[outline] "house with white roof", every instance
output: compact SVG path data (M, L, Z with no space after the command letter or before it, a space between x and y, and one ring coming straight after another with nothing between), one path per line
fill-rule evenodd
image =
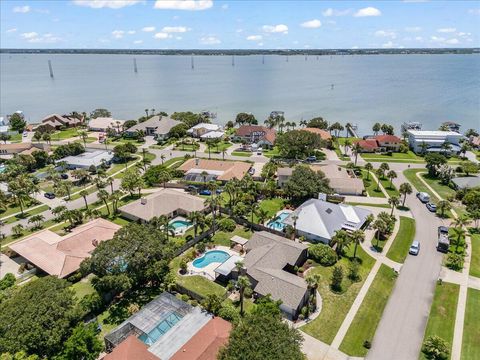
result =
M417 153L422 153L424 150L424 146L426 152L448 153L450 154L455 153L459 153L461 148L459 144L461 139L463 138L463 135L452 131L439 131L407 130L409 145L410 149ZM442 149L443 143L450 143L450 150Z
M87 168L87 169L93 165L97 168L104 163L109 164L112 160L114 156L111 151L95 150L97 151L87 151L78 155L74 156L68 156L59 160L59 162L67 162L69 169Z
M126 121L126 120L115 119L111 117L99 117L91 119L90 119L88 123L88 129L91 131L106 132L109 128L113 129L119 133L121 133L123 129L123 126Z
M282 222L293 227L296 221L297 236L303 236L311 241L318 242L329 243L336 232L340 230L353 231L361 229L364 227L367 218L372 212L359 207L343 204L336 204L318 199L310 199L302 204Z
M195 137L199 138L206 134L210 132L217 131L221 131L221 126L217 125L218 124L206 123L200 123L196 125L187 130L187 133L191 134L194 138Z
M200 136L201 141L202 140L215 139L221 139L224 137L225 133L222 131L210 131Z

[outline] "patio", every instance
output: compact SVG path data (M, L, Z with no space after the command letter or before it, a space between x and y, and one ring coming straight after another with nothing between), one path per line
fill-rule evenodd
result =
M235 262L243 259L243 256L239 253L225 246L216 246L213 248L208 250L200 256L192 261L188 262L187 267L187 272L184 276L190 276L199 275L213 281L216 279L216 274L215 270L224 264L227 263L230 258L236 259ZM202 268L199 268L192 264L194 261L203 257L207 253L214 250L222 251L228 254L229 258L222 262L213 262L209 264Z

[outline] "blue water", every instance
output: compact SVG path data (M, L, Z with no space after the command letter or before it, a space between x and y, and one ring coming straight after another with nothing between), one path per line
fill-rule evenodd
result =
M269 222L268 222L267 226L272 229L276 230L281 231L284 229L285 225L283 222L290 214L289 212L282 212L274 219Z
M376 121L391 123L398 131L403 121L418 121L424 124L424 130L436 130L442 121L450 120L462 124L461 130L478 127L480 108L480 55L399 55L331 56L309 57L307 62L303 56L291 56L287 62L285 56L266 56L263 64L261 56L237 56L233 67L230 56L195 56L195 70L191 69L190 56L17 54L0 54L0 116L22 109L28 121L35 122L52 113L68 113L74 110L87 113L96 108L108 108L118 119L136 119L144 114L145 107L167 112L208 110L217 112L219 124L234 119L237 113L243 111L252 112L261 123L272 110L284 110L287 121L296 121L322 115L326 120L357 124L362 135L369 134L372 126ZM48 70L48 59L51 60L55 77L51 80ZM138 73L133 72L133 57L137 57ZM167 82L170 86L158 86Z
M147 334L141 335L139 338L141 341L150 346L156 342L159 338L167 332L177 323L183 318L181 316L173 311L166 319L161 322L152 330Z
M191 226L192 224L191 222L182 220L175 220L169 223L169 225L175 229L184 228Z
M193 266L197 267L198 268L203 268L207 266L212 263L219 262L217 263L222 263L226 261L230 256L229 254L224 251L218 250L213 250L206 253L200 258L195 259L193 262Z
M6 166L2 164L1 166L0 164L0 173L2 173L6 171Z

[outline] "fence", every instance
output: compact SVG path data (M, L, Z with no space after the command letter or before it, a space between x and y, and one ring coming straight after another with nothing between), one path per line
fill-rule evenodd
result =
M209 236L213 233L213 229L210 229L205 232L199 235L191 240L187 242L181 247L174 252L174 257L178 256L196 244Z
M181 294L184 294L197 301L200 302L206 297L202 295L177 283L175 287L177 292ZM229 295L230 294L226 291L221 297L223 298L221 299L226 299Z

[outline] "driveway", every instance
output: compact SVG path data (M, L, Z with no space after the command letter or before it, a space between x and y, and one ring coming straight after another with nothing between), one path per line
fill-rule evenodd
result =
M437 235L437 227L441 225L448 225L447 221L438 218L427 210L425 206L413 194L407 197L406 203L416 221L416 231L415 238L421 242L421 250L418 256L408 256L404 264L383 314L372 343L372 347L368 354L366 359L383 360L411 360L418 359L433 297L436 281L439 277L441 268L442 254L436 251ZM398 177L394 183L398 187L402 183L407 181L402 172L398 169ZM397 165L396 169L402 167Z

